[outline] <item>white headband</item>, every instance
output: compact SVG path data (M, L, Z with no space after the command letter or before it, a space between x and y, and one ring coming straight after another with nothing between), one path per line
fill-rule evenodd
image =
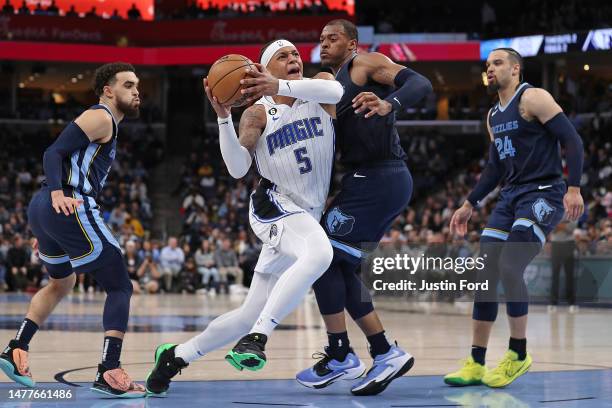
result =
M280 49L286 47L291 46L295 47L294 44L287 40L281 39L274 42L267 47L262 55L260 62L264 67L266 67L276 52Z

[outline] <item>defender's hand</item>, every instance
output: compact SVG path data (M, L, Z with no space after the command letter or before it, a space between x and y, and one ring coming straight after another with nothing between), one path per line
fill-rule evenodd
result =
M453 215L450 222L450 232L452 235L456 234L464 237L467 232L467 223L471 216L472 212L472 205L466 201L463 206L456 210Z
M263 96L272 96L277 95L279 88L279 80L270 73L262 64L254 63L253 65L258 69L251 69L247 70L248 75L253 78L245 78L240 81L241 84L247 86L246 88L241 90L241 93L248 96L248 102L251 102L261 98Z
M203 78L203 84L205 91L206 95L211 103L212 106L216 113L219 118L224 119L230 116L231 112L231 106L222 105L218 102L217 98L213 96L210 89L207 85L207 78Z
M67 216L74 213L74 210L80 206L83 202L83 200L64 196L63 190L56 190L51 192L52 205L56 212L57 213L63 212Z
M377 114L381 116L385 116L391 112L393 107L390 103L384 100L381 100L378 96L371 92L361 92L352 100L353 104L352 107L355 108L355 113L357 114L369 109L369 112L365 113L365 118L369 118L375 114Z
M564 197L563 201L566 215L566 218L570 221L577 221L581 217L584 212L584 202L582 196L581 196L579 187L569 187L567 192Z

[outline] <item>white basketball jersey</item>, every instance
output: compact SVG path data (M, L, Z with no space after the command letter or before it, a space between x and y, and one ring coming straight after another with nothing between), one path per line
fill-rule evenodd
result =
M324 206L329 190L334 154L335 137L332 118L318 103L296 99L292 106L274 103L272 97L263 97L255 103L265 106L267 120L266 126L256 146L255 153L255 160L259 174L276 185L276 190L292 199L298 206L318 208Z

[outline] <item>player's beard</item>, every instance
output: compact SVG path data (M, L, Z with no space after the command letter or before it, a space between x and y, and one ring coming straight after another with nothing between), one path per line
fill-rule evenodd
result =
M494 82L489 82L487 86L487 93L490 95L494 95L499 91L500 87L499 83L496 81Z
M130 102L127 103L123 101L118 99L117 102L117 108L128 118L138 118L139 116L139 106L134 107Z

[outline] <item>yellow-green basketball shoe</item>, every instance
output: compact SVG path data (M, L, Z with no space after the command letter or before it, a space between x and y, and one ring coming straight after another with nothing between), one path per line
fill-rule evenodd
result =
M446 375L444 378L444 382L449 385L456 386L463 386L478 385L482 384L482 378L486 375L487 371L486 367L474 361L473 357L469 357L462 361L463 366L459 370Z
M518 360L518 354L512 350L508 350L496 368L487 372L483 378L481 383L493 388L505 387L522 375L528 371L532 363L532 359L529 353L526 354L526 358L523 360Z

